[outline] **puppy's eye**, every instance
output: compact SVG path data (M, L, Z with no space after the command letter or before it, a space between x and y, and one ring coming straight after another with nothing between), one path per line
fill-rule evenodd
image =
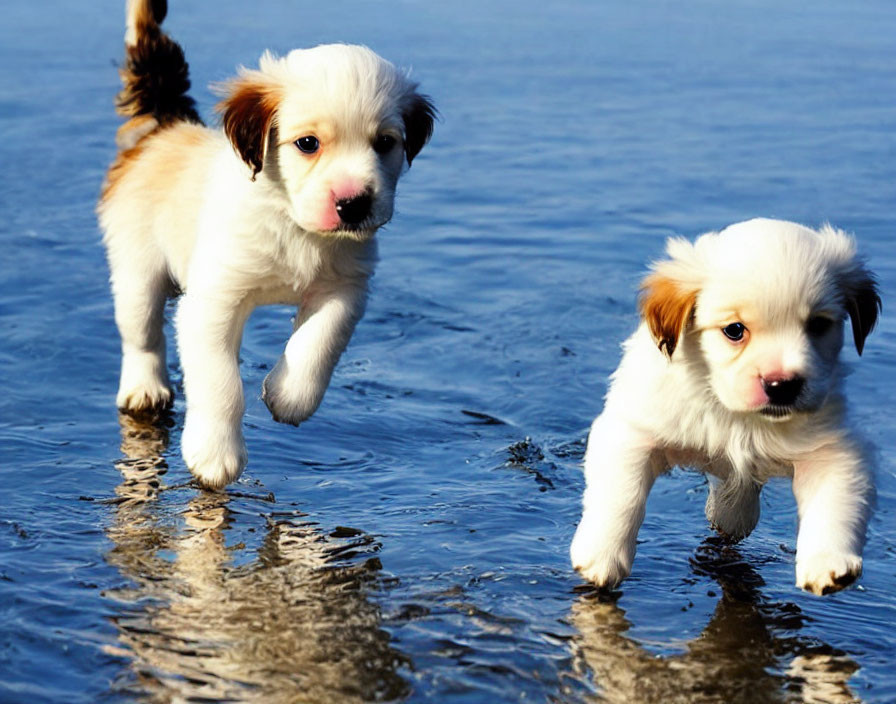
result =
M389 152L394 148L397 142L396 137L386 134L377 136L373 143L373 147L374 151L381 155L387 154Z
M822 316L813 316L806 322L806 330L809 335L814 337L818 337L822 336L832 328L834 321L828 317Z
M295 141L297 148L302 152L306 154L314 154L319 148L320 144L318 138L311 135L301 137Z
M731 341L738 341L742 340L746 331L746 327L740 322L734 322L721 329L723 334Z

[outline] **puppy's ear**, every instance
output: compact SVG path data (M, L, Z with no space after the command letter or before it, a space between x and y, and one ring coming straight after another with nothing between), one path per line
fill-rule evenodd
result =
M268 137L281 101L281 95L277 85L268 80L263 75L253 75L249 72L220 88L226 95L216 108L222 115L222 122L224 131L239 156L252 170L252 181L262 169L267 149Z
M854 340L858 355L862 354L865 340L875 326L881 306L881 301L878 291L876 281L872 273L862 267L850 275L845 286L846 302L846 308L851 320Z
M640 311L659 349L671 358L681 336L693 312L698 292L696 288L688 287L682 282L662 271L657 271L645 278L641 286Z
M437 111L431 101L427 96L414 93L410 101L402 113L405 129L405 152L409 167L413 160L432 136Z
M705 265L701 252L715 240L715 233L709 233L699 238L693 243L683 238L671 238L667 240L666 249L669 259L654 264L653 271L641 282L640 311L659 349L671 358L688 323L692 316L702 284Z

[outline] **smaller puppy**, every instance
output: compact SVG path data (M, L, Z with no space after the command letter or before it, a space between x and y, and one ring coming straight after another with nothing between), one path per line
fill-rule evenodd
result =
M263 397L276 420L298 425L318 408L334 368L364 310L369 279L376 260L375 232L392 218L396 181L431 136L435 110L405 74L364 46L331 45L290 52L285 58L262 55L259 70L245 70L221 88L223 130L204 128L187 93L190 83L182 49L159 28L167 9L165 0L128 0L125 66L121 73L124 86L118 100L119 112L131 118L118 130L119 153L108 172L98 208L110 268L116 320L122 339L122 368L117 404L125 412L141 413L167 407L173 398L166 367L163 311L166 297L182 293L176 324L187 406L181 451L190 470L205 486L220 487L238 478L248 460L240 422L245 408L238 357L244 324L255 306L276 303L298 305L294 329L285 351L264 382Z
M854 341L859 354L881 308L874 277L857 257L853 239L828 225L817 231L789 222L756 218L695 240L670 239L666 245L670 259L657 263L642 285L640 328L625 342L623 359L613 376L603 411L591 428L585 460L584 512L571 546L572 565L587 579L601 587L613 587L629 575L649 491L658 476L673 466L694 467L712 476L705 512L714 529L735 541L748 535L758 522L760 489L771 476L791 477L800 520L796 561L796 585L820 595L841 589L860 576L866 527L874 497L870 455L846 423L841 383L844 375L839 359L847 315L851 320Z

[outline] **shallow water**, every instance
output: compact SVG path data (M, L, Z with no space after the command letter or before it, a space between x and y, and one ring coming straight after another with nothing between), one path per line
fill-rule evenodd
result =
M856 4L823 0L801 9L774 2L608 3L304 3L172 2L168 27L186 48L200 105L209 116L213 100L205 86L262 53L332 40L362 42L414 72L443 114L434 137L401 184L395 220L380 234L381 258L369 305L318 414L298 429L273 423L260 399L261 381L290 333L290 310L270 307L252 316L242 351L250 466L225 496L197 491L180 458L181 400L167 428L119 418L114 408L119 356L104 259L92 210L119 121L112 111L122 30L120 3L11 2L0 27L0 150L7 173L0 186L0 305L4 343L0 348L0 702L333 701L889 702L896 700L896 577L894 397L893 209L896 204L896 8L884 0ZM584 440L633 319L637 280L668 234L693 235L759 214L855 231L881 281L885 314L871 338L848 383L856 421L880 447L879 497L860 585L821 600L793 587L795 508L786 482L767 486L757 531L735 549L716 545L701 513L707 487L699 475L677 471L656 484L631 577L610 600L585 589L568 564L567 549L578 515Z

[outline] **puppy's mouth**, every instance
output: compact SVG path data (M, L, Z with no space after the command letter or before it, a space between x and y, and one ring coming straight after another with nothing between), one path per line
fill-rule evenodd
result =
M354 224L342 223L335 228L331 230L326 231L325 234L357 240L366 240L372 238L376 232L385 223L365 222Z
M764 417L772 421L785 421L799 415L804 416L819 412L824 406L827 400L827 395L819 397L811 395L799 397L793 404L778 404L770 403L758 409L758 413Z
M790 417L796 410L794 406L788 405L780 405L770 404L763 407L759 411L759 413L773 420L784 420Z

